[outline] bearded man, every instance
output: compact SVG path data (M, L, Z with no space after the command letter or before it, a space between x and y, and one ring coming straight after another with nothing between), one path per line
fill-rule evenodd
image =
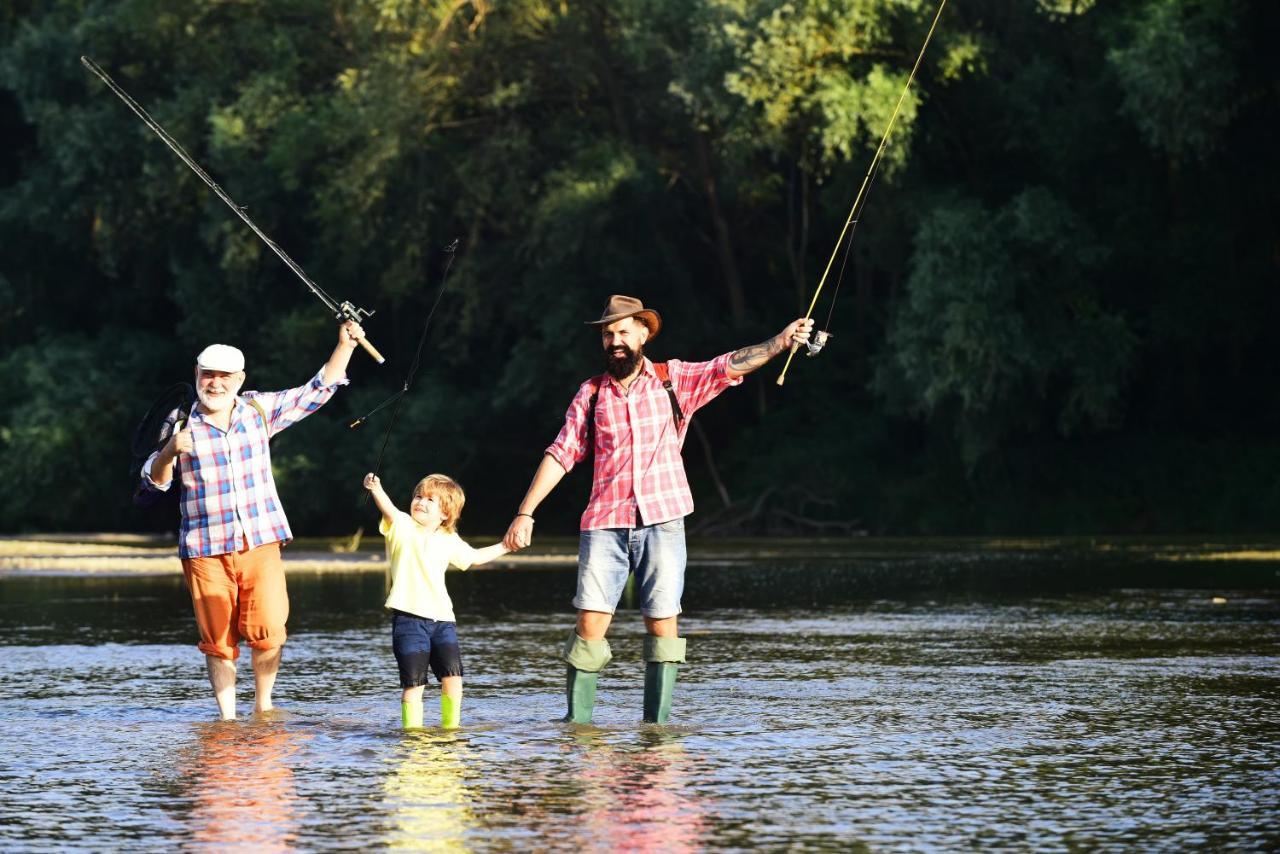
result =
M613 295L600 318L586 324L600 329L607 373L582 383L569 408L561 432L545 453L503 541L512 551L530 545L536 508L573 466L594 453L593 489L581 521L576 597L577 624L565 647L567 722L591 722L599 673L613 656L605 636L630 574L635 573L645 627L644 659L646 663L643 720L663 724L669 716L678 663L685 661L686 640L677 634L686 563L684 517L694 510L681 454L691 415L717 395L792 346L807 343L814 321L801 317L767 341L702 362L671 361L654 365L644 354L644 346L663 328L659 314L634 297Z
M351 354L364 334L359 324L348 320L339 328L338 343L324 366L307 384L280 392L239 392L245 380L243 353L234 347L216 343L207 347L195 359L196 404L166 444L146 460L140 474L145 489L166 491L172 488L176 469L180 486L179 552L201 639L198 648L205 653L209 679L222 719L235 719L236 662L241 639L250 647L255 680L255 713L273 708L271 696L281 658L289 607L280 548L293 538L272 477L269 438L317 410L344 384Z

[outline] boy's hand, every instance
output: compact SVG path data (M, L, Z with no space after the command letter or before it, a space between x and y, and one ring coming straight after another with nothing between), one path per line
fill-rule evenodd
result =
M532 537L534 520L528 514L520 514L513 519L503 540L503 544L509 551L517 551L530 545Z
M363 481L363 485L367 490L374 491L380 488L380 479L373 473L367 473Z

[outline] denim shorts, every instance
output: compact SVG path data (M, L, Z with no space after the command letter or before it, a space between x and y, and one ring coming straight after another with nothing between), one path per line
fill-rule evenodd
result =
M577 591L573 602L574 608L613 614L622 596L630 573L635 572L641 612L646 617L661 619L678 615L684 586L686 555L683 517L668 522L635 528L616 528L581 531Z
M435 621L393 609L392 626L392 643L399 670L401 688L410 688L428 684L428 668L440 680L448 676L464 676L455 623L444 621Z

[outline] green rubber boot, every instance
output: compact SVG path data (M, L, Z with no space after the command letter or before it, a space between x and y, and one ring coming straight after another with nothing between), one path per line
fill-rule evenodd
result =
M645 637L644 656L646 662L643 718L644 722L665 724L669 718L674 688L677 680L678 664L685 662L686 639L676 637L657 637L649 635Z
M455 729L460 726L461 698L455 699L447 695L442 693L440 698L441 724L442 728L447 729Z
M402 727L405 729L416 729L423 727L423 705L421 701L414 703L406 702L402 701Z
M598 677L598 672L584 672L567 665L566 677L567 713L563 721L578 724L590 724L592 720Z
M579 724L590 724L592 719L599 671L613 658L607 640L588 641L577 636L575 631L567 642L562 656L567 665L566 676L566 694L568 709L564 721Z

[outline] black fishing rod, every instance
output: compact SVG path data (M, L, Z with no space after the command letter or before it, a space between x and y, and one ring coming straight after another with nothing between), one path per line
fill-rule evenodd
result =
M205 172L185 150L149 113L122 88L99 66L86 56L81 56L81 63L99 78L236 214L302 281L338 320L359 322L373 315L373 311L357 307L348 301L339 302L321 288L269 237L250 219L243 206L238 204ZM380 365L386 360L367 339L362 337L358 342Z
M394 404L390 420L386 429L380 449L372 471L377 476L402 402L410 388L419 365L429 326L447 286L448 278L459 242L456 238L443 251L448 255L441 278L441 285L424 323L415 354L401 389L364 415L349 424L349 428L357 428L371 416L389 405Z

